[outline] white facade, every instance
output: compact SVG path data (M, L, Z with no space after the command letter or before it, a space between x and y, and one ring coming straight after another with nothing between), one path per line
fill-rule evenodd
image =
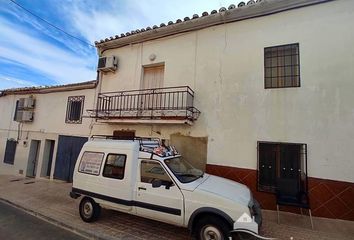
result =
M103 56L118 55L119 67L115 73L101 74L99 92L106 92L139 89L143 78L143 67L158 64L165 64L164 87L188 85L195 91L195 105L202 113L193 126L179 126L161 125L157 126L135 125L94 125L94 133L111 134L114 129L134 129L142 136L155 135L151 128L158 129L166 139L173 133L180 133L184 135L208 138L207 163L251 169L257 169L257 141L304 143L308 145L309 176L314 177L354 182L352 171L354 162L350 160L354 153L352 148L354 136L354 110L352 105L354 84L352 80L353 74L354 50L351 46L354 38L354 31L348 24L354 20L354 1L339 0L252 19L212 27L104 51ZM264 48L291 43L299 43L301 87L274 89L264 89ZM153 62L148 58L152 54L157 56Z
M30 94L21 95L21 90L0 97L0 171L12 174L26 174L30 149L29 140L41 140L41 145L37 165L36 177L43 176L43 159L49 153L45 146L45 140L54 140L55 144L50 177L54 177L59 135L86 137L93 135L111 135L118 130L132 130L136 136L164 138L173 142L174 135L179 137L178 143L184 150L191 161L199 167L218 166L230 175L220 175L236 180L240 179L265 201L260 200L262 207L275 208L268 203L274 200L274 195L257 191L258 174L258 142L295 143L307 144L308 175L310 179L310 197L315 205L313 215L347 219L352 219L354 209L347 199L353 199L354 139L354 93L354 50L353 46L354 30L351 25L354 20L354 0L280 0L264 0L253 5L229 10L134 34L116 39L107 39L96 44L100 57L118 56L118 69L113 72L99 73L97 86L86 89L74 89L32 94L36 100L34 123L23 123L18 135L18 122L12 121L17 100ZM85 110L97 108L98 94L142 89L145 86L166 87L189 86L194 92L194 106L201 111L199 118L191 125L172 120L108 119L83 118L81 125L65 123L68 96L85 96L83 115L88 115ZM265 89L265 48L294 43L299 43L300 87ZM6 141L11 138L20 140L16 150L14 165L3 163ZM155 85L143 84L145 67L161 66L158 76L148 76L159 83ZM347 203L347 208L339 217L333 209L338 206L330 200L335 198ZM324 193L332 197L316 202ZM249 179L236 175L240 172L249 174ZM337 186L342 186L341 191L337 191Z
M58 135L79 136L89 137L90 133L90 125L92 120L88 118L82 118L82 124L70 124L66 123L66 116L68 96L85 96L84 109L84 116L86 109L92 109L94 102L94 89L85 89L83 90L70 90L58 92L54 91L46 93L38 93L18 95L7 95L0 97L0 110L1 114L0 129L0 173L11 174L17 175L21 169L24 175L26 174L31 143L32 140L40 141L38 157L36 164L35 176L40 177L45 176L44 166L42 166L43 160L47 154L48 148L45 148L46 139L55 141L51 171L50 177L53 177L58 139ZM31 96L35 99L34 120L33 122L19 124L18 122L14 121L14 117L16 106L16 101L22 98L27 98ZM14 165L3 163L5 153L6 141L9 139L18 140L15 156Z

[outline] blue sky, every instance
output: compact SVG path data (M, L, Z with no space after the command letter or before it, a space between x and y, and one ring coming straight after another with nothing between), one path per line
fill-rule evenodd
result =
M95 48L68 36L27 13L9 0L0 0L0 89L34 86L46 86L87 81L95 79L96 75L97 55ZM191 17L195 13L200 15L204 11L209 11L223 7L228 7L231 3L236 5L241 1L218 0L86 0L15 0L22 6L51 23L71 34L94 45L94 41L125 32L175 20L187 16Z

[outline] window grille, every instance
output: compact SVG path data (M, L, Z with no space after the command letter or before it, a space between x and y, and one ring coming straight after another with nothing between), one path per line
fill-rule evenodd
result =
M299 43L292 44L272 47L268 47L264 49L265 87L266 88L279 88L296 87L300 87L300 71L299 48Z
M72 96L68 97L67 109L66 116L66 123L70 123L81 124L82 122L82 115L83 111L84 103L85 96Z
M301 190L305 192L307 191L307 144L287 143L258 142L258 190L275 193L277 184L277 179L297 179Z

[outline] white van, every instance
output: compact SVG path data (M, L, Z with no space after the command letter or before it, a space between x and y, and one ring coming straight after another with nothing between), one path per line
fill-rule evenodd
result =
M208 174L192 166L180 156L173 146L166 146L158 140L138 138L131 140L116 140L107 138L102 139L94 138L84 145L77 160L74 172L72 189L70 196L74 198L82 197L79 210L81 218L86 222L92 222L99 217L101 207L112 209L179 226L186 227L199 239L227 239L231 231L237 229L245 229L253 233L257 233L261 222L261 212L258 203L253 199L250 191L246 186L236 182Z

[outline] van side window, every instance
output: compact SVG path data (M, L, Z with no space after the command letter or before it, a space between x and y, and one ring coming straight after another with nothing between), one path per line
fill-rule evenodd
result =
M124 178L125 166L126 159L126 155L120 154L108 154L104 168L103 172L103 176L106 177L118 179L122 179Z
M100 171L100 169L104 155L104 153L96 152L88 152L88 151L83 153L78 170L79 172L94 175L99 175Z
M172 182L169 176L164 169L159 163L151 161L147 161L143 160L142 162L141 160L141 182L147 183L151 184L153 180L160 180L162 181L162 185L167 185L171 186Z

